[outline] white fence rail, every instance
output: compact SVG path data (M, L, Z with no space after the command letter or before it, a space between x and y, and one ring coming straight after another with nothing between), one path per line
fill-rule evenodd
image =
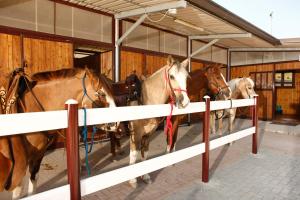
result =
M104 189L142 175L148 173L152 172L165 167L207 152L205 152L205 146L208 145L210 150L252 134L256 133L256 126L246 129L211 141L207 143L203 143L193 146L165 155L151 159L132 165L91 177L81 181L81 196L90 194L99 190ZM65 110L61 111L56 111L29 113L16 114L0 115L0 136L5 136L9 135L41 131L67 128L68 124L68 112ZM87 109L87 125L91 125L115 122L141 119L167 116L170 112L170 106L166 104L162 105L137 106L127 107L107 108L91 109ZM206 102L191 103L184 109L180 109L174 108L173 115L202 112L209 112L213 110L226 109L234 107L253 106L254 110L257 108L256 103L256 98L250 99L226 101L218 101L210 102L210 110L206 110ZM52 189L23 199L30 199L39 200L51 198L56 199L70 199L70 184L64 186ZM78 110L78 125L82 127L84 118L83 110ZM252 120L257 120L257 112L254 111ZM208 132L208 130L203 131Z

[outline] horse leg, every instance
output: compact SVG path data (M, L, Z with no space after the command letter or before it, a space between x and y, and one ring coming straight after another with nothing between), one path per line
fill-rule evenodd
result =
M138 143L137 134L138 133L134 132L133 128L133 124L134 123L130 122L130 156L129 154L130 159L129 164L131 165L136 163L137 157L138 152L137 151ZM134 188L138 187L137 186L137 179L135 178L130 180L129 179L129 184Z
M232 108L234 109L230 109L229 124L229 132L231 133L233 130L233 125L236 113L236 108Z
M229 133L232 133L233 129L233 125L235 117L236 112L236 108L232 108L234 109L230 109L229 114ZM230 145L230 146L234 143L232 142L228 144Z
M175 116L175 121L174 118L172 118L171 122L172 120L173 133L171 134L172 138L172 143L171 145L169 144L170 130L168 130L167 139L167 147L166 152L169 153L175 151L175 147L177 138L178 130L179 121L179 117Z
M40 158L41 159L36 160L32 162L30 162L29 167L30 177L28 187L28 195L34 194L36 190L36 187L38 178L38 174L43 157L42 155Z
M12 192L12 200L16 200L21 198L21 196L23 189L23 180L20 185L14 188Z
M210 112L210 124L211 134L215 134L216 133L215 122L215 116L214 112Z
M149 135L144 135L141 140L141 156L142 161L146 160L148 156L149 147L149 143L150 141ZM150 184L152 183L151 178L149 174L144 174L142 177L142 179L145 183Z
M116 142L116 138L113 132L109 132L110 141L111 147L111 152L113 159L116 155L116 150L115 152L116 147L115 149Z
M222 115L223 114L218 111L218 114L217 113L218 117L218 128L219 136L222 136L223 129L223 125L222 116L218 115L220 114Z

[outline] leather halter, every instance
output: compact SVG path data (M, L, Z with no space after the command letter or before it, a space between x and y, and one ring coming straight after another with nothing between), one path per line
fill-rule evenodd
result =
M175 91L182 92L186 92L187 94L187 91L180 88L173 88L170 81L169 74L170 73L168 73L173 66L173 65L168 69L169 70L165 69L165 80L166 82L165 86L167 89L167 84L169 84L170 90L169 89L170 105L171 109L170 113L167 117L166 122L166 126L164 131L166 135L167 135L169 131L169 140L168 142L170 146L172 145L173 141L173 128L171 120L173 109L176 98Z
M222 87L219 86L219 84L212 83L210 80L208 83L210 85L214 85L217 89L217 93L215 94L213 94L212 99L215 100L217 96L220 96L218 95L223 94L223 90L227 88L230 88L228 84L226 82L226 86Z
M88 73L84 73L84 75L82 79L83 94L82 99L82 104L85 96L86 97L87 97L92 103L93 104L97 106L97 107L101 107L101 105L99 104L94 100L90 97L87 91L85 82L87 74ZM100 81L98 78L98 83L97 90L94 89L96 94L97 94L99 99L100 99L100 93L99 91ZM84 107L84 105L81 106Z

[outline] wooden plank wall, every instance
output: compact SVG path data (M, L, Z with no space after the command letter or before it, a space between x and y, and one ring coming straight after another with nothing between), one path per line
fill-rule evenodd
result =
M255 92L258 93L259 97L258 102L259 100L259 104L258 115L260 119L269 120L273 119L272 118L273 104L273 98L272 91L270 90L260 90ZM250 74L250 72L254 72L271 71L273 70L273 64L267 64L263 65L256 65L237 67L232 67L231 70L231 79L241 77L248 77ZM240 111L243 112L245 111Z
M260 102L259 111L259 117L264 119L268 119L268 120L272 119L273 103L273 98L276 98L276 103L282 106L284 114L296 115L300 115L300 61L294 61L292 62L288 62L273 64L264 64L247 66L233 67L231 69L231 78L234 78L244 76L249 76L250 72L256 72L271 71L274 69L275 71L290 70L296 70L295 79L295 88L276 88L276 96L273 97L272 91L268 90L261 90L256 92L259 94L259 104Z
M20 36L4 34L0 34L0 66L1 76L7 76L14 69L21 66L21 59L20 40Z
M120 63L121 63L120 67L120 71L121 75L120 76L120 80L125 80L126 77L134 71L136 71L136 72L138 76L142 75L144 63L144 59L143 54L139 53L132 52L126 51L121 51L121 56Z
M277 88L276 91L276 104L277 104L281 105L283 110L283 114L294 115L300 115L300 66L300 62L289 62L287 63L283 63L275 64L275 69L278 70L296 70L295 79L295 88Z
M26 72L29 74L45 71L51 71L66 68L73 68L73 46L71 43L67 43L54 41L42 40L40 39L24 38L24 54L25 60L27 64Z
M108 51L108 52L101 53L100 58L100 72L108 77L108 78L113 79L113 68L112 51Z

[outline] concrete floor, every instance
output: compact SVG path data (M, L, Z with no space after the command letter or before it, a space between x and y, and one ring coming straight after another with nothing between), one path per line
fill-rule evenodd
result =
M300 199L300 195L295 188L300 188L300 171L299 173L300 155L300 126L287 126L272 124L269 122L259 121L259 155L251 155L251 137L247 137L235 142L232 146L224 146L210 152L210 182L206 184L201 183L201 155L152 173L151 174L153 182L150 186L139 180L139 186L135 189L131 188L127 183L123 183L87 196L82 199L180 199L272 199ZM66 170L66 155L64 149L61 149L48 153L44 159L41 167L40 178L38 182L38 192L40 192L63 185L67 183ZM108 142L96 144L93 150L89 156L89 161L93 175L128 165L129 142L127 138L123 138L122 143L124 153L116 157L117 161L113 162L112 158L109 153L110 146ZM185 127L181 127L176 149L182 149L192 145L200 143L202 136L202 125L200 123ZM164 154L166 145L164 132L158 131L153 135L150 147L150 158ZM244 120L238 119L235 124L237 130L251 126L250 120ZM7 191L0 193L0 200L10 199L10 195ZM86 178L86 171L84 167L82 169L82 178ZM83 158L85 149L81 148L81 157ZM213 138L219 136L210 136ZM81 164L84 165L84 159Z

